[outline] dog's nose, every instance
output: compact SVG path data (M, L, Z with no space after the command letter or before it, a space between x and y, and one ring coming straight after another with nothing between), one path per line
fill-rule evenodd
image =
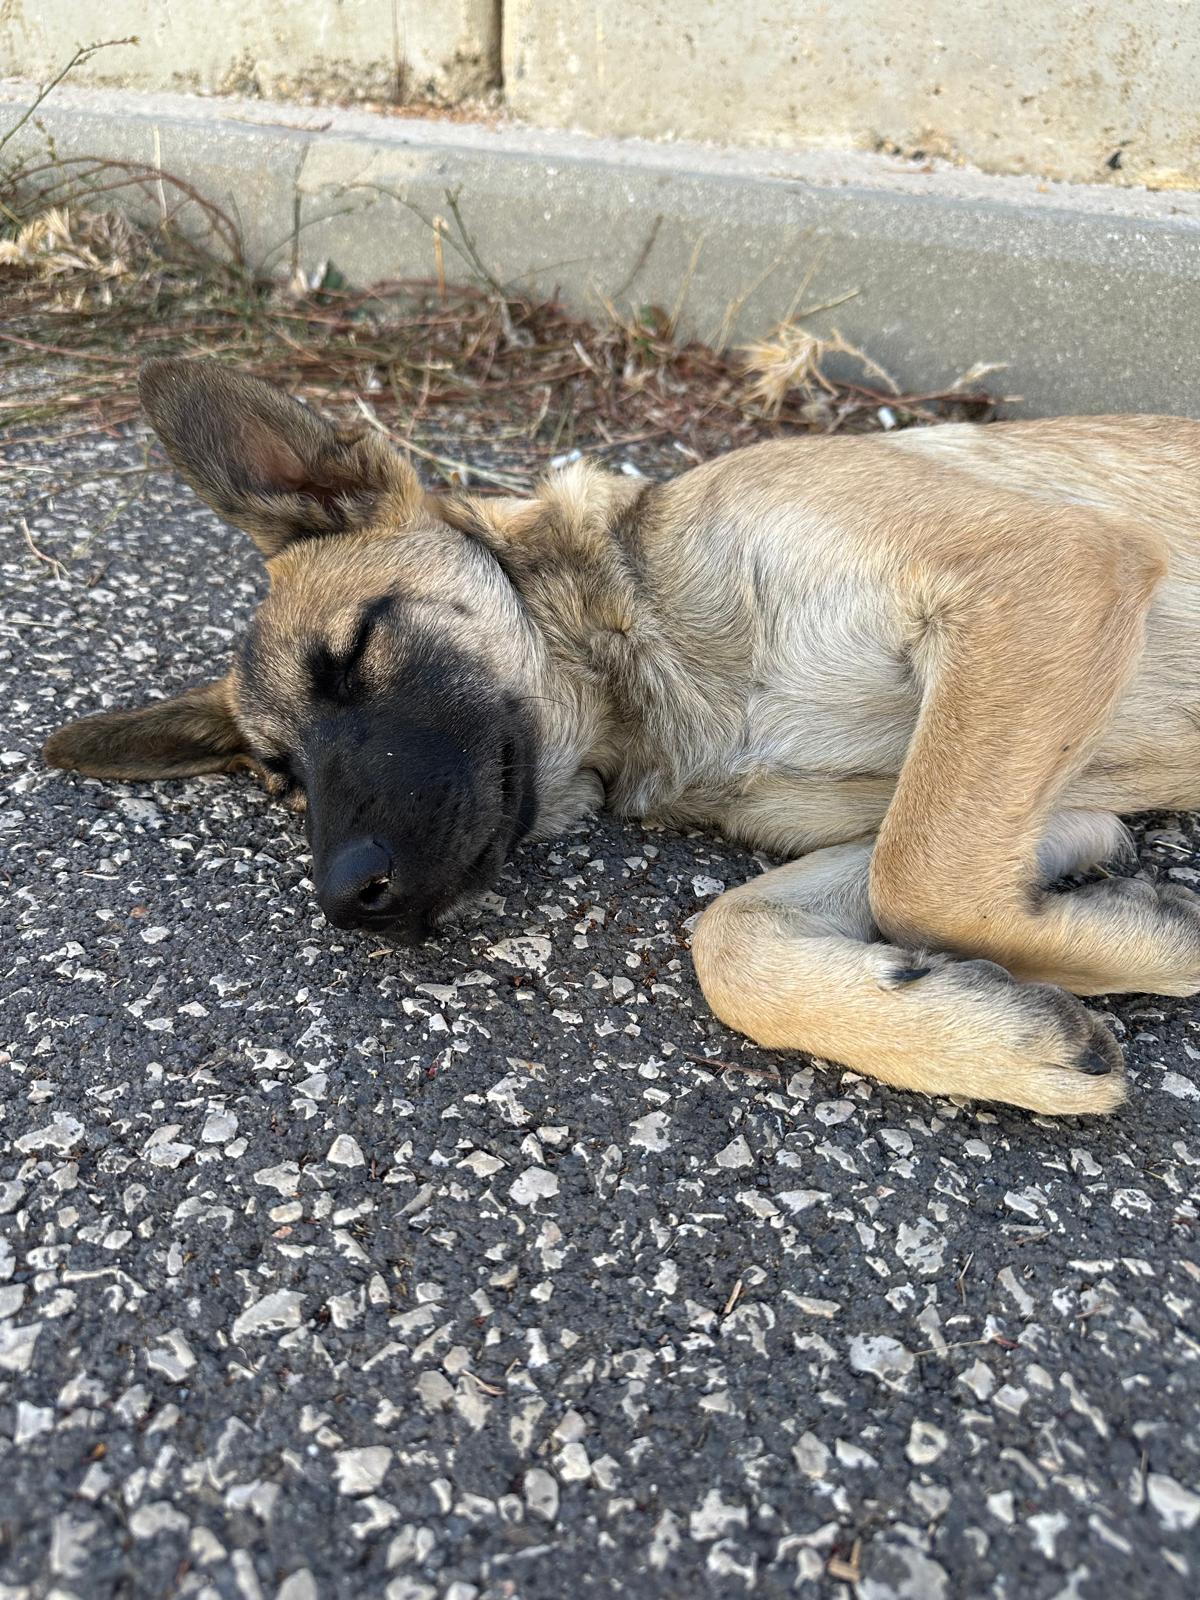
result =
M318 893L319 902L327 919L338 928L349 929L384 920L399 913L401 904L400 892L393 881L393 862L390 853L375 840L362 840L343 847L334 857L323 876Z

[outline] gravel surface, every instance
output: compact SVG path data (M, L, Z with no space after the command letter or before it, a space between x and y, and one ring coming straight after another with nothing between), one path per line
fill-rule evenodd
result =
M141 440L93 438L9 448L28 467L9 502L61 576L6 527L0 653L4 701L0 806L0 1600L183 1596L278 1600L556 1600L564 1594L857 1596L857 1600L1152 1600L1200 1593L1200 1035L1194 1003L1130 998L1107 1013L1130 1052L1130 1105L1107 1123L1058 1122L900 1094L835 1069L755 1050L709 1019L689 968L688 923L714 893L758 870L755 858L718 840L599 823L522 853L487 903L450 936L415 953L330 929L315 910L299 823L245 779L103 786L42 769L39 741L67 715L186 686L226 654L261 585L254 554L171 477L86 479L143 462ZM1193 818L1158 816L1141 831L1146 869L1195 884L1200 840Z

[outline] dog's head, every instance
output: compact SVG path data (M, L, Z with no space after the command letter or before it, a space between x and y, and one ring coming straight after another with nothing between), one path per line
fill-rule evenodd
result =
M136 779L180 777L250 765L265 773L269 785L305 805L318 899L328 918L339 927L382 927L418 939L441 913L490 885L514 845L531 830L540 810L561 810L574 773L545 758L546 721L537 708L548 686L545 648L494 542L471 535L468 516L457 527L381 435L370 429L339 430L281 392L217 365L169 360L148 364L141 379L142 404L183 478L223 517L248 532L266 559L271 585L225 678L137 710L106 712L61 728L44 747L47 762L97 777Z

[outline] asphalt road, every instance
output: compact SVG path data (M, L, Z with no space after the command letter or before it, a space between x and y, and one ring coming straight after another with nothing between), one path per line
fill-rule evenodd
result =
M66 716L188 685L225 656L261 582L251 550L170 477L105 479L86 475L141 464L139 441L87 438L10 449L6 517L24 510L39 559L10 520L2 548L0 803L0 1600L186 1596L248 1600L557 1600L565 1594L833 1596L843 1600L1183 1600L1200 1592L1200 1006L1134 998L1106 1008L1132 1062L1130 1105L1108 1123L1060 1122L894 1093L835 1069L754 1050L707 1017L686 954L688 921L717 890L758 870L752 856L714 840L598 822L554 844L522 851L491 900L442 941L413 954L326 927L311 900L300 827L246 779L107 786L43 770L35 751ZM1154 817L1143 832L1146 870L1196 883L1200 834L1191 818ZM35 504L62 477L82 480Z

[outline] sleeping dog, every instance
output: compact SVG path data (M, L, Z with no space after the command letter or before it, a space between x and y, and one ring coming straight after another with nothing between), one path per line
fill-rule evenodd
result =
M1124 1098L1122 1055L1112 1035L1074 996L1136 990L1187 996L1200 988L1200 900L1181 887L1110 876L1064 891L1051 886L1129 849L1119 813L1200 806L1200 423L1165 417L1116 417L944 426L884 435L798 438L741 449L659 485L607 474L584 462L548 478L530 499L430 494L377 431L337 428L273 387L210 362L159 360L143 370L142 403L176 467L206 502L259 546L272 582L226 676L137 710L106 711L57 731L44 750L49 763L107 779L169 778L249 766L305 810L318 900L333 924L419 938L459 903L487 889L520 840L550 836L601 803L624 815L713 829L787 861L715 900L695 928L693 954L704 995L720 1019L768 1047L805 1050L902 1088L1000 1101L1047 1113L1109 1112Z

